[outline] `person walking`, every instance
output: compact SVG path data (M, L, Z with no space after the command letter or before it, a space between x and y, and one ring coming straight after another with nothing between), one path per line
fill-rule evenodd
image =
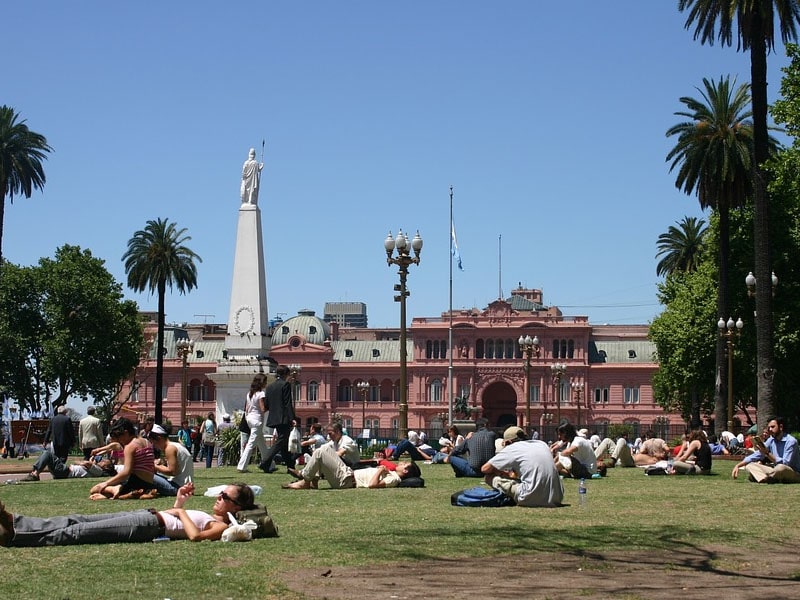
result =
M211 468L215 452L214 452L216 443L217 425L215 419L215 415L213 412L209 412L202 426L202 438L203 450L205 461L205 465L207 469Z
M104 437L102 429L102 422L95 415L96 410L94 406L87 407L87 416L80 420L78 430L78 442L80 447L83 452L84 460L90 460L92 451L104 445Z
M266 425L275 429L272 445L264 457L258 467L267 474L278 470L272 464L276 454L280 453L288 469L294 469L295 463L289 452L288 445L292 422L295 418L289 368L284 365L279 365L276 370L277 379L266 388L265 399L268 415L266 421Z
M245 412L242 418L246 421L249 428L249 437L241 453L240 459L237 465L237 471L244 473L247 469L253 449L257 447L261 457L265 457L268 451L263 432L263 419L265 410L264 393L265 378L263 374L258 374L252 380L245 404Z
M52 442L52 448L55 455L66 463L70 450L74 447L76 440L75 431L71 420L67 414L67 408L64 404L57 408L57 414L50 420L50 424L45 437L45 443Z

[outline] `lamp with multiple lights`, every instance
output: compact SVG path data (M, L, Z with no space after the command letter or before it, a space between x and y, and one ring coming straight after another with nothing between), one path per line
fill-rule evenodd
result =
M564 363L557 362L550 366L553 380L554 392L557 410L557 421L560 426L561 422L561 380L567 369L567 365Z
M727 431L733 431L733 373L732 366L734 346L734 338L738 336L745 325L740 318L735 321L730 317L726 322L721 316L717 324L719 334L726 342L728 376L727 389Z
M182 390L180 406L180 419L181 425L186 419L186 408L188 400L188 357L193 353L193 349L195 344L194 340L187 338L180 338L176 340L177 355L182 359Z
M538 360L540 353L540 343L537 335L532 338L528 335L524 336L521 335L518 341L519 347L523 354L525 359L524 366L526 393L526 424L530 433L532 425L531 418L531 389L530 374L531 358L535 356Z

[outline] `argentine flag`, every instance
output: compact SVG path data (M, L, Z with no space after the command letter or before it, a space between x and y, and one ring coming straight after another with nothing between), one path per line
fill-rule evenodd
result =
M462 261L458 247L455 229L453 221L451 219L451 252L452 256L456 259L459 270L463 271Z

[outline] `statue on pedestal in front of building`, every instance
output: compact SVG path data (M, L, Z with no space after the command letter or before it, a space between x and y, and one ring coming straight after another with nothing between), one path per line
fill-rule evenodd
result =
M241 203L257 205L260 185L261 170L265 164L257 162L255 158L256 154L255 149L251 148L249 152L249 157L244 163L242 172L241 191Z

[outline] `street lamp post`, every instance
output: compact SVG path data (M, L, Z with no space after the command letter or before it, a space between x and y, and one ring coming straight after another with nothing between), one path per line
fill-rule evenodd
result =
M577 409L577 421L576 426L581 426L581 415L582 391L584 387L583 382L574 381L570 384L574 392Z
M188 400L188 356L193 353L194 341L187 338L180 338L176 340L177 352L182 361L182 389L180 405L180 421L182 425L186 419L186 407Z
M356 386L358 390L362 396L362 437L365 429L366 415L366 405L368 393L369 393L370 385L367 381L360 381Z
M531 393L530 370L532 355L539 359L540 349L540 343L537 335L532 338L528 335L524 336L521 335L518 340L519 348L523 352L525 360L524 365L526 392L526 423L529 434L532 428L531 413Z
M551 365L551 370L553 381L555 402L557 407L557 421L560 427L561 421L561 391L560 386L561 380L567 369L567 364L557 362Z
M400 294L395 295L394 300L400 303L400 353L399 422L400 436L406 437L408 433L407 355L406 306L406 299L409 294L406 288L408 268L411 264L419 264L423 241L418 232L410 243L408 237L400 229L395 239L390 232L383 244L387 255L387 262L389 266L395 265L399 266L400 284L394 285L394 290ZM414 253L413 258L411 254L412 249Z
M721 316L717 324L720 336L726 340L728 376L727 388L727 431L733 431L733 376L732 365L734 345L734 338L739 335L744 325L740 317L736 322L731 318L726 322Z

